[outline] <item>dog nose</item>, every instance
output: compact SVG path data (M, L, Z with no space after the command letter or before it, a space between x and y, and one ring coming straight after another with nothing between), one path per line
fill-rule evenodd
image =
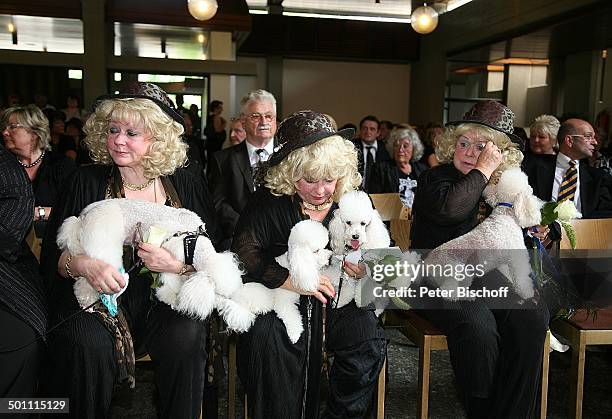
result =
M359 234L354 234L353 233L352 238L356 240L359 239Z

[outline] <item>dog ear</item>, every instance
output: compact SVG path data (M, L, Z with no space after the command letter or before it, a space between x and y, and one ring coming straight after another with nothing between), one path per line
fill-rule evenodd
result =
M307 291L312 292L316 291L319 283L319 265L315 255L309 246L300 244L298 245L292 246L288 252L289 264L289 271L291 276L291 280L294 287Z
M516 198L513 203L514 211L516 217L519 224L522 228L530 227L539 224L541 221L541 212L542 202L529 191L523 191L516 195Z
M340 216L339 210L335 210L334 215L328 227L330 239L330 245L334 253L338 254L342 254L344 252L345 240L345 225Z
M377 210L373 209L370 223L366 226L367 242L367 248L385 248L390 246L390 236L388 231Z

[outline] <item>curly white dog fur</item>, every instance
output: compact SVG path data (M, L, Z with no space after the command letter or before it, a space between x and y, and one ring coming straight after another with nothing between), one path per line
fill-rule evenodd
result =
M152 225L166 232L164 247L168 250L179 260L184 262L183 235L173 237L176 232L195 231L205 225L196 214L186 209L179 209L159 204L126 199L112 199L92 203L83 210L79 217L71 217L65 220L58 233L57 242L61 249L68 249L72 255L83 254L106 262L118 269L122 267L123 244L133 236L136 227L139 222L143 231L147 231ZM171 273L161 273L159 278L162 285L156 291L157 297L178 311L201 320L205 319L216 307L230 328L237 331L246 331L252 324L255 318L253 313L231 300L231 296L242 287L241 274L235 255L229 252L217 253L209 239L204 236L199 236L196 243L193 265L197 272L182 276ZM94 290L85 278L79 278L74 285L74 291L80 306L85 307L98 300L98 292Z
M447 242L433 250L424 261L426 265L444 266L448 264L455 266L459 264L466 266L480 264L485 261L484 273L497 269L506 276L516 293L523 299L528 299L534 296L534 286L530 276L531 270L528 253L525 246L522 228L533 226L540 223L542 201L534 196L526 175L518 168L511 168L503 173L497 185L488 185L483 192L486 202L494 208L490 216L468 233ZM460 283L453 277L439 277L429 278L429 281L445 290L456 291L458 286L470 286L474 277L467 275ZM456 292L450 292L449 299L456 299Z
M359 257L361 250L381 248L386 248L390 246L390 238L389 233L377 210L373 208L371 200L365 192L359 191L353 191L345 194L340 198L338 206L329 225L330 242L332 250L335 255L346 255L357 251L356 260ZM337 298L337 307L342 307L354 299L359 307L367 305L370 301L362 301L361 288L358 281L344 274L340 277L333 277L332 281L337 291L342 279L342 287Z
M275 259L278 263L289 270L292 285L296 288L312 292L316 291L319 285L320 269L328 264L332 252L326 248L328 241L328 232L321 223L311 220L305 220L298 223L292 228L288 241L288 251ZM303 331L302 320L297 305L299 301L299 294L282 288L270 289L259 283L252 282L247 284L233 297L237 302L248 307L254 314L264 314L273 310L284 323L289 338L292 343L297 343Z

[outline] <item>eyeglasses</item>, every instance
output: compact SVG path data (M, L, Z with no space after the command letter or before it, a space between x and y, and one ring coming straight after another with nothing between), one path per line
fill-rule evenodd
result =
M476 151L481 152L483 151L486 145L486 142L479 142L473 143L469 141L466 139L461 138L457 141L457 145L460 150L468 150L471 146L475 146Z
M259 122L263 117L264 121L270 122L275 119L276 115L272 113L260 114L262 113L253 113L249 115L246 116L253 122Z
M6 129L10 131L13 131L19 128L27 128L23 125L18 123L11 123L13 124L9 124L4 127L3 131Z
M412 148L413 147L411 142L397 142L394 144L394 148L397 149L401 149L401 150L405 149L407 150Z
M570 135L572 137L580 137L585 138L583 139L587 141L591 141L595 140L595 134L593 133L589 133L585 135L582 134L578 134Z

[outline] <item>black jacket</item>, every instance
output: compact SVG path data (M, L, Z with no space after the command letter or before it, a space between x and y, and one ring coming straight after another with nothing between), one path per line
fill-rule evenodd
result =
M47 325L47 306L44 296L41 278L38 273L38 265L34 256L25 242L25 237L32 223L34 203L34 197L32 187L25 170L19 164L15 156L0 145L0 305L7 307L9 311L27 323L40 335L44 335Z
M607 218L612 217L612 177L599 168L593 168L588 165L587 160L581 160L579 169L580 195L582 218ZM556 165L556 155L529 155L523 162L523 170L527 175L535 195L545 201L551 201Z
M399 192L399 178L408 178L417 180L419 177L428 167L422 163L415 161L411 162L412 172L408 175L406 175L399 170L395 161L393 160L388 160L384 161L378 162L373 165L367 189L369 193L395 193Z
M418 181L412 212L413 218L411 230L411 249L432 249L446 242L462 235L472 230L478 223L479 200L488 180L479 170L473 169L467 175L463 175L451 164L443 164L425 171Z
M239 144L220 151L214 154L210 160L208 171L209 184L214 204L225 238L231 238L241 213L246 205L254 189L250 162L246 142L244 141Z

